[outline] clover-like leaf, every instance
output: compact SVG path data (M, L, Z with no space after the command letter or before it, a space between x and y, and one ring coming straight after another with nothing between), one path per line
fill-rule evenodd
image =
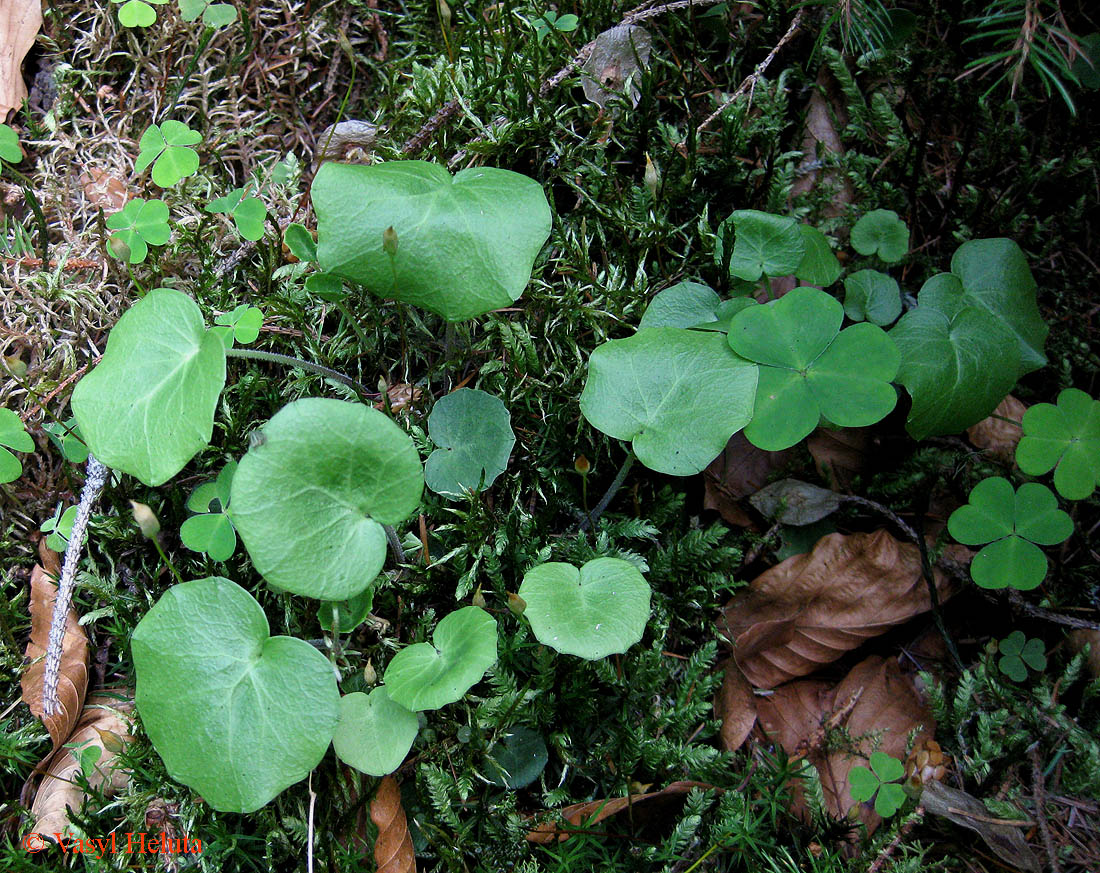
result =
M827 287L832 284L839 278L842 268L830 245L827 237L819 230L811 225L801 224L799 228L805 248L805 252L795 272L795 276L801 281L820 287Z
M42 427L51 441L62 453L66 460L74 464L82 464L86 461L89 451L74 417L70 418L63 422L45 422Z
M1001 671L1015 681L1022 682L1027 678L1029 667L1037 672L1041 672L1047 666L1044 643L1038 639L1027 639L1022 631L1017 630L999 642L998 648L1002 656L997 664Z
M0 407L0 446L5 446L19 452L33 452L35 447L33 440L25 430L21 419L15 412L6 408ZM14 481L22 475L22 469L20 461L10 452L5 448L0 448L0 484Z
M708 286L696 282L684 281L663 290L655 295L643 314L638 324L638 329L664 327L689 328L718 322L717 311L721 303L720 296Z
M318 221L318 260L322 270L364 285L371 293L420 306L454 322L514 303L529 282L534 261L550 233L550 208L540 185L528 177L503 169L475 168L464 170L452 177L442 166L420 161L402 161L370 165L322 164L310 190ZM392 254L384 248L387 232L392 235Z
M909 232L905 224L896 213L890 210L876 209L862 216L852 228L850 237L853 248L862 255L877 255L879 259L887 263L893 263L900 260L907 254L909 246Z
M148 245L162 245L168 242L171 232L168 222L169 210L164 201L156 199L146 201L140 198L134 198L125 204L122 210L107 217L106 228L117 231L110 237L110 244L113 254L134 264L143 262L148 253Z
M792 274L798 269L806 253L806 243L798 223L790 218L750 209L735 211L732 216L735 232L734 246L729 266L730 274L745 281L756 281L764 275L772 277Z
M990 477L982 481L971 491L968 503L954 511L948 521L948 530L957 541L967 545L985 545L972 560L970 567L972 577L979 586L988 589L1010 587L1020 590L1036 588L1047 573L1047 558L1037 545L1056 545L1073 533L1073 523L1069 516L1057 507L1057 499L1047 487L1038 483L1025 483L1015 492L1010 482L1002 477Z
M241 237L247 240L256 241L262 238L264 233L264 225L267 215L266 208L261 200L255 197L245 196L246 188L238 188L225 195L210 202L204 209L209 213L230 215Z
M297 223L291 223L284 233L284 243L293 255L301 261L312 262L317 261L317 247L315 239L305 226Z
M642 638L650 612L650 587L641 573L631 564L618 558L599 558L586 562L579 570L569 563L551 562L538 565L526 572L518 596L526 602L525 614L537 639L557 651L593 660L624 652Z
M237 543L236 532L228 512L230 504L231 485L237 466L236 461L228 461L214 480L201 484L193 491L186 504L187 508L196 514L184 521L180 529L180 539L186 547L194 551L206 553L213 561L226 561L235 552Z
M512 790L523 788L536 780L548 762L548 752L542 736L538 731L526 726L517 726L504 734L502 738L487 751L487 775L494 784Z
M373 776L385 776L399 767L411 748L419 729L417 714L392 701L385 686L374 688L370 693L354 692L343 696L340 701L340 717L332 741L337 756L351 767Z
M7 124L0 123L0 158L9 163L15 164L21 162L23 158L23 153L19 143L18 134Z
M1012 388L1017 378L1019 360L1015 340L1010 330L989 311L970 302L958 277L952 274L939 274L926 281L918 296L918 306L905 314L889 333L902 354L897 380L906 387L913 399L906 427L915 439L959 432L989 416Z
M258 338L263 322L263 313L259 308L245 304L240 304L230 311L216 317L214 322L218 325L231 326L234 340L241 344L248 344L253 342Z
M438 448L428 457L424 472L426 484L432 491L446 496L461 497L467 493L487 489L506 468L515 441L508 410L499 398L478 390L461 388L441 398L434 406L428 420L429 435Z
M330 633L334 633L334 628L341 634L349 633L358 627L368 617L373 606L374 592L373 586L368 588L346 601L326 601L321 603L318 609L318 620L323 630Z
M387 549L383 525L399 523L418 508L423 485L422 467L414 443L403 430L382 413L366 405L325 398L305 398L286 405L262 428L263 439L251 447L239 463L231 488L232 519L258 572L274 587L323 600L346 600L364 590L382 569Z
M63 512L60 504L51 518L42 523L40 531L48 534L46 541L47 548L57 552L64 553L67 549L78 510L76 505L68 506Z
M897 373L900 357L896 346L879 326L863 323L840 330L844 312L839 301L815 287L798 287L774 302L745 309L732 318L728 343L738 355L761 364L752 422L745 428L745 436L759 448L775 452L796 444L815 428L823 417L841 427L862 427L881 420L896 405L896 391L890 383Z
M497 660L497 622L486 611L475 606L468 606L451 613L441 620L435 630L432 643L417 643L406 647L396 654L385 671L384 680L391 700L412 711L438 709L460 699Z
M172 187L184 178L198 172L199 158L192 146L202 141L202 134L175 120L166 120L160 125L152 124L143 134L139 141L139 154L135 162L135 172L140 173L152 163L152 181L161 188Z
M1026 411L1021 422L1023 434L1016 451L1016 461L1022 471L1029 475L1042 475L1054 469L1054 484L1061 496L1071 500L1080 500L1090 497L1100 479L1100 402L1079 389L1068 388L1059 393L1057 405L1046 403L1035 404Z
M896 782L904 776L904 767L900 761L882 752L873 752L870 757L871 769L857 765L851 769L848 776L852 797L859 802L868 802L875 796L875 811L884 818L891 816L905 803L905 795L903 787Z
M901 293L896 280L886 274L873 270L860 270L846 277L844 281L845 292L844 305L845 314L853 321L867 321L884 327L896 320L902 314Z
M616 439L631 440L638 458L650 469L674 475L690 475L701 472L723 449L731 436L747 424L752 414L758 367L731 352L724 335L672 328L647 328L628 338L610 341L597 348L590 357L588 377L580 399L581 412L594 427Z
M172 586L139 622L130 640L137 679L135 698L144 729L172 778L197 791L215 810L248 813L264 805L284 789L307 776L325 755L339 718L340 696L328 658L302 639L270 635L268 621L260 605L248 592L226 578L210 577Z
M168 0L110 0L114 3L121 5L118 11L119 22L126 27L147 27L155 23L157 16L152 4L161 5L168 2Z
M126 312L111 331L104 356L98 366L80 380L73 393L70 405L89 449L104 465L135 476L148 486L158 486L173 476L211 440L216 403L225 381L225 351L220 339L204 326L200 310L192 299L175 289L153 289Z
M201 16L203 22L207 27L217 28L226 26L234 22L237 16L237 10L233 5L224 3L212 3L208 0L179 0L179 6L181 17L185 22L195 21Z

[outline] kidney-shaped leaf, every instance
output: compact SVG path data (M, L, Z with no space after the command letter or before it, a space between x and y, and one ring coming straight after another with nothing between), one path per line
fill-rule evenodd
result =
M1023 436L1016 449L1016 461L1022 471L1029 475L1041 475L1055 468L1054 485L1065 499L1078 500L1088 498L1093 492L1100 477L1100 403L1079 389L1069 388L1059 394L1056 404L1040 403L1029 408L1022 418Z
M89 450L106 466L133 475L150 487L160 485L180 471L187 462L211 440L216 402L225 382L225 352L220 338L206 328L196 302L177 290L162 288L152 290L123 315L110 334L101 363L78 383L72 395L72 409Z
M747 307L732 319L728 342L737 354L761 364L753 418L745 430L746 437L757 447L776 452L796 444L817 426L822 416L841 427L859 427L877 422L893 409L897 395L891 383L899 367L899 350L881 328L864 322L840 331L844 311L837 299L814 287L798 287L777 300L764 305Z
M343 696L340 701L340 718L332 740L335 751L341 760L364 773L380 777L391 773L399 767L412 746L418 732L418 719L414 713L391 700L384 685L368 693L356 692Z
M557 651L593 660L624 652L632 645L640 641L650 614L650 587L642 575L632 564L618 558L599 558L586 562L579 570L569 563L551 562L535 566L525 574L518 594L526 603L525 612L537 640Z
M766 275L770 277L783 276L794 273L799 267L806 252L806 244L799 226L793 219L755 210L737 210L732 215L736 235L729 270L733 276L748 281L755 281Z
M424 482L417 449L404 431L382 413L365 405L324 398L306 398L284 406L262 430L263 438L241 459L231 485L231 517L255 566L271 586L324 600L345 600L364 590L382 569L387 547L383 525L400 522L417 509Z
M717 311L721 301L719 295L708 286L696 282L684 281L663 290L654 297L645 311L638 325L639 329L662 327L690 328L717 322L718 318Z
M462 388L440 399L433 408L428 421L430 438L439 447L428 457L424 473L427 486L434 492L449 496L462 496L467 492L489 487L506 466L515 441L508 410L499 398L478 390Z
M319 651L301 639L271 635L262 608L248 592L228 579L214 577L178 584L168 590L139 623L132 636L132 650L137 676L136 701L144 728L172 778L197 791L215 810L248 813L262 806L287 787L302 779L322 760L336 726L339 712L339 694L330 663Z
M889 275L873 270L859 270L844 279L845 292L844 309L847 316L854 321L868 321L881 326L887 325L896 320L901 313L901 294L897 282Z
M906 226L896 213L890 210L876 209L862 216L853 227L851 233L851 244L862 255L876 255L884 262L893 263L902 259L908 251L909 243L909 233Z
M580 398L581 412L594 427L616 439L631 440L638 458L650 469L674 475L691 475L702 471L723 449L730 437L750 421L756 389L758 367L732 353L723 335L672 328L647 328L628 338L610 341L596 349L590 357L588 378Z
M459 700L497 660L497 623L488 612L475 606L468 606L451 613L441 620L433 635L433 643L417 643L404 648L394 656L384 674L385 683L391 700L412 711L436 709Z
M323 270L364 285L371 293L420 306L453 321L474 317L515 302L529 282L535 257L550 234L551 218L548 203L540 185L526 176L502 169L476 168L464 170L452 177L443 167L423 161L399 161L368 166L324 163L312 184L311 195L318 222L317 258Z

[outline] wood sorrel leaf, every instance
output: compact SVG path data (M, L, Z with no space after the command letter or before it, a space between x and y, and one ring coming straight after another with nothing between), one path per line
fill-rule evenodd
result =
M667 327L643 329L630 338L610 341L596 349L590 357L588 378L580 399L581 412L593 426L612 437L631 441L641 463L656 471L676 475L690 475L700 472L720 453L731 436L747 424L752 414L758 367L730 351L723 335Z
M396 654L385 671L384 680L391 700L412 711L436 709L459 700L497 660L497 623L486 611L474 606L468 606L451 613L441 620L435 630L432 643L417 643L406 647Z
M0 407L0 446L5 446L18 452L29 452L34 451L35 447L33 440L25 430L22 421L15 412L6 408ZM19 478L22 473L21 463L12 453L0 447L0 484L10 482Z
M199 307L186 295L170 288L154 289L129 309L111 331L101 363L78 383L72 395L72 409L89 450L106 466L133 475L148 486L158 486L179 472L187 462L211 440L216 402L225 382L225 350L218 336L205 328Z
M1029 408L1022 418L1023 435L1016 449L1016 461L1022 471L1029 475L1041 475L1054 469L1054 484L1059 493L1068 500L1083 500L1092 494L1100 477L1100 403L1079 389L1067 388L1058 394L1057 405L1042 402Z
M249 449L238 465L231 487L231 517L256 568L273 587L324 600L346 600L366 589L382 568L387 547L383 525L400 522L418 508L423 485L422 469L416 448L406 433L382 413L365 405L324 398L307 398L287 404L263 428L264 439Z
M771 277L793 274L802 262L806 251L806 244L798 224L793 219L755 210L737 210L732 215L736 235L729 270L734 277L749 281L756 281L763 275Z
M392 701L385 686L374 688L370 693L354 692L343 696L340 701L340 718L332 740L338 758L356 769L373 776L383 776L396 770L409 752L418 732L418 720L415 713Z
M650 587L643 576L632 564L618 558L598 558L585 563L579 570L569 563L551 562L535 566L525 574L518 596L527 602L524 614L531 623L532 631L540 642L560 652L594 660L625 651L642 638L650 613Z
M428 420L429 435L438 448L428 457L424 473L427 486L438 494L460 497L471 491L488 488L506 468L515 440L507 408L497 397L481 391L463 388L442 397L434 406Z
M848 318L854 321L867 321L884 327L896 320L902 314L901 293L897 282L890 276L875 270L860 270L846 277L844 281L845 292L844 309Z
M145 730L172 777L200 793L211 806L220 811L251 812L309 773L322 760L338 721L339 693L329 660L305 641L284 636L272 637L262 608L248 592L228 579L211 577L172 586L139 622L131 641L137 680L135 699Z
M465 169L452 177L443 167L423 161L400 161L367 166L324 163L312 184L311 195L318 220L317 258L323 270L359 283L375 294L420 306L453 321L474 317L516 301L530 280L533 263L551 230L550 208L540 185L532 179L514 172L490 168ZM384 235L390 227L397 236L397 251L391 255L384 250Z
M851 233L851 244L862 255L876 255L885 263L893 263L902 259L908 251L909 243L909 232L906 226L896 213L890 210L876 209L862 216L853 227Z

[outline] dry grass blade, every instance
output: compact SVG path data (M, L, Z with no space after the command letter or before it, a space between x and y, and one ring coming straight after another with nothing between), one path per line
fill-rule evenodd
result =
M33 44L42 23L42 12L40 0L0 0L0 32L3 36L0 54L0 121L6 118L10 111L19 107L28 94L21 72L21 63Z
M58 690L59 711L49 716L45 715L43 695L46 651L57 592L57 579L60 574L59 555L45 547L44 542L40 547L41 565L36 565L32 573L30 602L31 634L25 653L28 663L21 678L22 698L46 727L56 750L68 737L81 711L89 680L87 664L88 642L75 609L69 608L64 631Z
M384 776L370 805L370 817L379 830L374 849L375 860L378 873L416 873L415 856L401 800L400 790L396 781L392 776Z
M89 787L108 795L125 787L131 774L116 764L115 759L132 738L129 725L123 714L132 708L131 691L124 689L114 689L91 696L68 740L68 747L56 750L35 769L46 769L35 795L31 810L35 820L32 831L46 835L63 833L70 821L69 809L79 812L85 793L77 778L83 768Z

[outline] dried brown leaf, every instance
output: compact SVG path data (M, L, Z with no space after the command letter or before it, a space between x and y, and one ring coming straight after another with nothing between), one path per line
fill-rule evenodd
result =
M129 771L118 766L115 761L119 753L132 738L126 714L132 707L132 692L126 689L111 689L91 696L67 742L67 747L58 748L35 769L45 771L30 809L36 819L32 831L47 835L64 832L69 823L69 809L79 812L85 793L75 778L81 771L81 756L87 748L99 748L99 757L87 778L91 787L108 795L124 788L129 780Z
M370 805L370 817L379 830L374 849L375 860L378 873L416 873L415 856L398 785L394 777L386 775L382 780Z
M89 202L95 206L111 212L119 211L124 207L128 199L128 194L125 182L118 177L97 167L89 167L80 177L80 183Z
M925 786L921 794L921 803L928 812L944 817L956 824L976 832L1001 859L1016 868L1034 873L1040 873L1042 866L1029 847L1020 831L1015 827L999 823L986 807L977 799L965 792L951 788L938 782L932 782Z
M42 5L40 0L0 0L0 32L2 36L0 52L0 121L4 120L12 109L20 108L28 93L21 71L22 62L33 44L42 24Z
M741 432L732 437L723 451L707 468L704 475L705 498L703 507L718 511L728 523L743 527L752 526L752 519L739 507L739 500L757 492L766 485L772 473L787 467L797 455L793 449L776 452L769 452L758 448L750 443Z
M854 189L844 176L832 171L821 172L822 163L830 154L839 156L844 154L845 149L833 120L834 113L842 125L846 123L846 114L842 100L830 98L832 79L824 66L819 75L808 105L802 144L803 158L799 168L799 175L792 187L790 200L822 184L827 185L835 191L831 204L823 210L823 217L831 218L843 215L846 206L854 200Z
M736 751L746 740L756 722L757 716L756 699L751 686L734 662L730 660L726 665L723 681L715 697L714 706L715 716L721 721L720 736L723 747L728 751Z
M870 441L870 428L818 428L807 440L807 447L821 476L829 482L831 488L835 490L848 490L854 477L863 471L865 464L866 454Z
M641 95L639 80L642 68L647 67L652 49L652 39L648 31L637 25L620 24L603 32L596 38L590 55L582 69L582 88L587 99L604 108L615 95L622 93L627 81L631 80L631 102L636 107Z
M569 838L571 830L578 828L584 830L609 817L630 808L635 826L643 826L660 813L667 811L670 804L681 804L688 793L694 789L723 791L708 783L689 781L677 781L659 791L631 795L626 797L596 800L571 805L558 811L568 824L564 825L553 822L543 822L527 834L527 840L534 843L544 844L556 841L561 842Z
M973 445L988 452L996 458L1008 464L1014 463L1016 447L1022 435L1021 420L1027 408L1024 404L1012 395L1007 395L990 416L967 429L968 438Z
M757 688L772 688L788 680L809 674L869 640L931 608L917 546L899 542L883 529L872 533L830 534L820 539L811 552L790 558L766 571L730 600L719 623L719 630L734 646L734 657L748 680ZM953 594L950 579L937 570L935 576L941 602Z
M58 687L59 712L49 717L44 717L43 686L45 659L57 590L56 578L60 575L59 555L45 547L44 540L40 545L41 565L36 565L32 571L30 589L31 634L25 653L28 662L21 679L22 699L47 728L55 750L67 739L81 711L88 684L88 641L75 609L70 607L66 620Z

